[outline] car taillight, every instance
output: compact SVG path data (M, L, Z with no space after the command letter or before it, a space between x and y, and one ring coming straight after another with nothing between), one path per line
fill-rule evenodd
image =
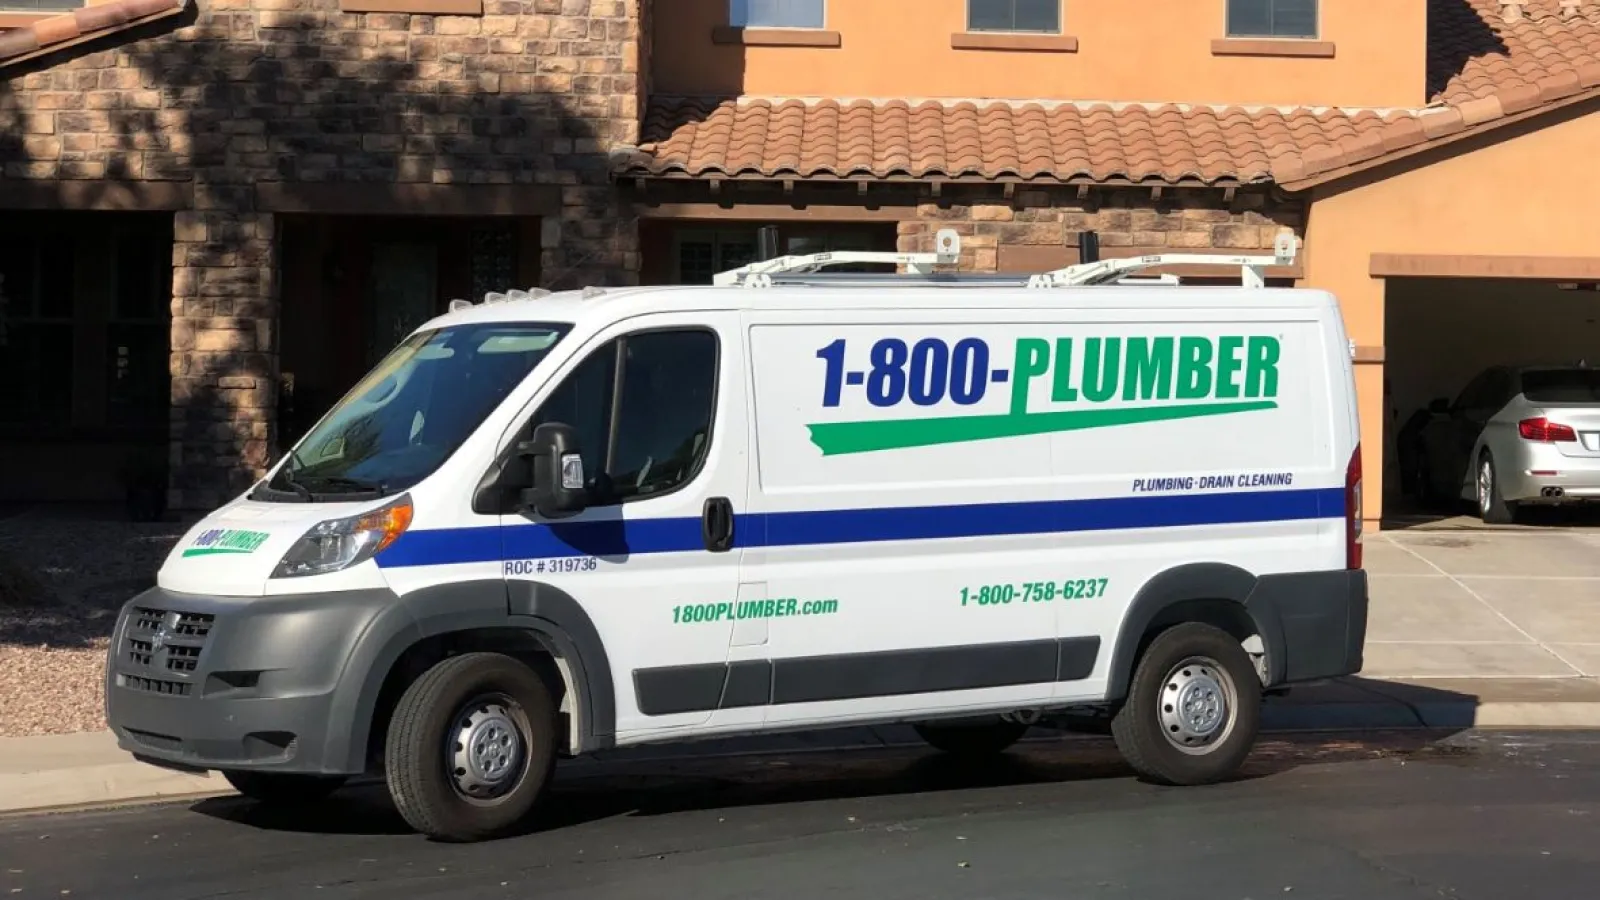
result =
M1519 434L1525 440L1544 443L1565 442L1575 442L1577 438L1575 431L1572 427L1550 421L1543 416L1521 420L1518 424Z
M1358 443L1348 463L1345 488L1345 518L1347 569L1362 569L1363 557L1362 532L1363 528L1361 447Z

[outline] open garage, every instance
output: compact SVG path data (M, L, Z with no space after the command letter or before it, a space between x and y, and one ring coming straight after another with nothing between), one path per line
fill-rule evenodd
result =
M1453 406L1475 379L1498 367L1600 365L1600 293L1594 284L1526 279L1470 278L1387 278L1385 282L1385 385L1386 393L1384 501L1391 517L1453 511L1447 489L1463 483L1472 491L1473 466L1438 445L1425 451L1420 440L1425 422L1436 443L1463 439L1477 430L1471 422L1451 422L1451 414L1428 413L1441 400ZM1434 485L1425 498L1423 481Z

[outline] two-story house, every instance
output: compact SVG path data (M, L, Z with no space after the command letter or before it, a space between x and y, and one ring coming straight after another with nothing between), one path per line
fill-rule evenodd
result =
M1476 365L1540 352L1593 358L1600 245L1585 224L1600 188L1586 173L1600 136L1600 0L672 0L536 0L90 0L0 0L0 454L0 498L106 496L129 447L163 450L178 505L208 506L245 482L406 328L455 298L509 285L700 281L754 257L760 226L778 225L784 250L925 248L938 227L959 228L973 269L1026 272L1076 262L1078 234L1093 230L1106 257L1165 249L1265 250L1283 227L1303 238L1300 260L1273 279L1337 292L1355 345L1368 485L1381 484L1392 417L1455 390ZM1367 515L1382 515L1382 496L1370 490Z
M1595 0L684 0L654 19L651 92L638 149L618 167L619 185L638 208L645 280L693 282L752 258L759 225L778 223L786 252L854 248L926 250L935 229L953 225L963 233L970 268L1010 273L1076 263L1079 232L1097 231L1102 257L1171 249L1267 250L1279 229L1290 228L1304 241L1296 265L1273 272L1279 282L1334 290L1342 302L1357 364L1367 485L1386 484L1383 461L1397 421L1436 396L1452 396L1478 368L1494 362L1600 359L1599 240L1588 218L1599 205L1600 107L1600 3ZM1384 497L1369 488L1366 513L1378 520Z

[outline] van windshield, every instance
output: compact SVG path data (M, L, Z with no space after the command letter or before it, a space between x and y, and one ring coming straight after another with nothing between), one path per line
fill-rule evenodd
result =
M251 499L284 501L349 500L351 495L382 496L407 489L435 471L568 332L571 326L543 323L487 323L421 331L402 342L367 375L299 442L285 463Z

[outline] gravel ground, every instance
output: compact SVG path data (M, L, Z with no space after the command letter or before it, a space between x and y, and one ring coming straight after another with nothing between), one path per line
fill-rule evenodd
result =
M0 519L0 737L79 732L103 729L103 668L108 638L120 605L150 584L166 554L187 528L187 522L135 523L120 519L116 511L35 509Z

